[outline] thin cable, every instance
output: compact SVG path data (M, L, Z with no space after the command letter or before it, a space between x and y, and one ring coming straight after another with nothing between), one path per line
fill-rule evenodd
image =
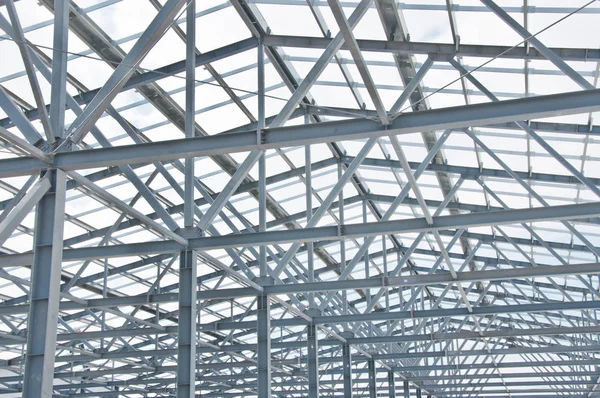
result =
M503 55L524 43L549 29L592 4L598 0L592 0L575 10L542 29L534 34L531 35L520 42L509 48L480 65L474 68L466 74L462 75L436 90L417 101L412 103L395 114L394 113L394 118L398 116L404 111L436 94L467 76L480 69Z

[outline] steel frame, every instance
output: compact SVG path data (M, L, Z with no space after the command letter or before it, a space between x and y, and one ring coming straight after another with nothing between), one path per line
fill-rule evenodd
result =
M0 0L9 18L0 15L0 28L21 57L23 71L0 78L0 144L7 153L0 161L0 275L0 395L32 397L194 397L331 397L426 396L599 397L600 314L600 180L589 163L599 161L590 148L599 132L592 115L600 110L600 50L578 46L548 46L529 31L529 14L582 14L595 19L599 8L547 7L502 7L492 0L481 0L481 6L464 6L447 0L443 6L378 0L357 1L233 0L207 9L194 0L148 1L156 12L145 31L114 41L94 19L93 13L129 0L108 0L84 9L73 0L40 0L53 19L25 27L26 3ZM462 11L491 15L525 40L517 46L462 43L457 20ZM205 18L230 8L251 37L202 53L196 29ZM317 25L322 37L278 35L260 9L263 5L301 7ZM411 42L405 12L445 13L452 42ZM185 43L185 59L148 70L139 65L164 37ZM103 86L91 90L78 80L77 59L93 54L111 70ZM246 124L210 133L198 123L205 112L233 110L243 115ZM528 89L531 74L549 80L562 76L583 89L535 96ZM480 74L524 76L526 90L491 91ZM319 106L319 87L342 87L355 106ZM199 109L196 90L209 83L219 86L229 99ZM367 15L376 16L385 39L363 40L355 30ZM141 128L127 117L143 105L160 114L163 121ZM52 26L52 59L27 37L44 26ZM230 79L249 71L254 74L257 90L241 94ZM434 72L458 72L460 88L432 86ZM25 76L35 107L5 86ZM402 85L382 81L373 69L385 68L401 78ZM520 66L476 65L492 57L525 62ZM323 50L321 57L286 55L286 48ZM267 101L282 89L290 91L275 114ZM78 54L68 54L70 33L87 47ZM438 94L460 99L445 107L431 105ZM165 140L152 141L152 131L165 126L172 128ZM138 98L126 105L111 104L134 89ZM526 151L506 147L504 139L526 141ZM244 53L256 54L256 63L241 65L235 61ZM312 63L303 80L295 69L299 62ZM220 73L214 63L231 60L232 70ZM454 152L473 154L474 162L458 162ZM344 81L322 79L333 67ZM170 84L177 74L184 83L176 89ZM105 127L107 119L120 129L116 134ZM391 61L375 61L371 54L386 55ZM594 62L595 72L581 66L581 62ZM198 81L201 66L211 78ZM116 211L109 221L93 218ZM586 118L579 125L564 116ZM554 167L541 167L534 155ZM511 157L526 160L523 169ZM256 113L246 100L257 100ZM582 150L563 149L562 142ZM77 211L80 202L92 207ZM184 93L183 107L175 98ZM35 212L33 228L27 217Z

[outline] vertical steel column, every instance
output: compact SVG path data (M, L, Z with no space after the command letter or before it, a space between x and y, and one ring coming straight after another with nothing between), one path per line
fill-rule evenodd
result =
M395 378L394 373L393 371L389 371L388 374L388 384L389 398L396 398Z
M257 140L260 140L262 131L265 127L265 84L264 61L264 45L260 40L257 50L258 95L258 107ZM259 232L266 232L266 152L263 153L258 162L259 170ZM266 247L263 245L259 247L259 274L260 278L268 278Z
M312 190L311 147L310 145L305 145L305 174L306 196L306 219L308 223L312 217ZM307 242L307 260L308 282L311 283L315 281L314 266L314 246L313 242ZM315 293L309 293L308 298L309 308L315 308ZM309 124L310 120L308 113L305 116L305 124Z
M372 358L368 360L368 367L369 389L369 397L372 398L376 398L377 396L376 375L375 363L373 359Z
M186 78L185 101L185 138L193 138L195 135L195 60L196 53L195 38L196 34L195 17L195 0L188 0L186 15ZM194 227L194 173L194 158L186 158L184 166L184 227Z
M268 295L259 295L257 298L257 358L258 362L257 367L258 375L257 386L258 398L271 398L271 339L270 335L271 331L270 318L270 301ZM258 105L257 142L261 142L262 131L265 127L265 79L264 48L263 42L259 40L257 51ZM262 232L266 231L266 152L263 152L259 160L259 231ZM259 280L262 285L270 284L269 272L267 264L267 259L266 246L263 245L259 247Z
M319 398L319 376L318 371L319 367L318 360L318 347L317 330L316 325L310 323L307 328L308 372L308 398Z
M270 322L270 303L268 295L259 295L257 298L257 333L258 387L258 398L271 398L271 344L270 331L271 327Z
M52 133L57 137L62 137L64 134L64 119L66 103L66 95L67 59L69 20L69 14L70 0L54 0L54 15L55 17L54 26L53 49L51 87L50 121Z
M352 370L351 365L352 361L351 352L351 348L350 344L346 342L342 345L343 355L343 378L344 394L344 398L352 398Z
M64 172L60 170L47 170L47 175L51 183L51 187L41 199L37 206L34 239L34 256L31 272L30 305L28 320L27 346L26 351L23 396L27 398L52 397L56 343L58 312L60 297L60 278L62 261L66 179Z
M416 391L416 398L422 398L422 392L420 388L417 388Z
M410 386L408 381L404 381L404 398L410 398Z
M339 225L344 225L345 221L345 214L344 193L342 188L339 193L339 199L338 197L339 205ZM340 238L340 272L344 272L346 265L345 240ZM348 315L348 310L347 291L343 289L342 294L342 315ZM338 175L338 179L342 177L343 173L343 169L341 160L337 167ZM343 327L345 331L349 328L348 324L344 323Z
M192 250L183 250L180 254L179 281L179 308L177 374L177 398L192 398L195 394L196 350L197 303L196 295L197 289L197 268L196 264L197 254ZM187 0L186 21L186 97L185 132L186 138L192 138L195 133L195 27L195 0ZM194 173L194 158L186 158L184 166L184 228L188 230L194 227Z
M196 279L196 252L192 250L185 250L180 253L179 284L179 310L178 343L177 386L177 398L193 398L195 394L195 369L196 359L195 350L196 346L195 342L196 330L196 288L197 284Z

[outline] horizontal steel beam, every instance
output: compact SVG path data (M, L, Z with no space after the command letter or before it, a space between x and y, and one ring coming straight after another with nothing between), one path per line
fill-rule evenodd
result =
M546 60L546 57L534 48L498 46L492 45L473 45L461 43L458 47L452 43L431 43L393 40L389 41L371 40L356 40L362 52L372 52L411 55L411 54L432 55L440 59L446 59L452 56L497 58ZM331 38L269 35L263 38L265 46L321 49L325 49L332 40ZM576 48L552 48L551 51L566 61L600 61L600 50L596 49ZM348 50L345 43L341 49Z
M600 110L600 89L581 92L573 92L503 101L498 103L487 103L453 107L402 114L386 127L372 120L356 119L276 128L263 130L259 141L255 130L243 132L123 146L61 153L56 154L52 166L66 170L72 170L128 164L146 163L154 161L166 161L181 158L207 156L211 155L269 149L355 139L414 133L447 129L461 129L469 127L478 127L492 124L591 112ZM7 177L31 174L48 167L44 162L29 158L0 160L0 177Z
M433 217L431 225L425 218L420 218L360 224L350 224L290 230L247 233L188 239L190 249L205 250L289 243L294 242L311 242L336 240L378 235L413 233L472 228L472 227L498 225L596 217L600 215L600 201L581 204L544 207L538 208L506 210ZM63 261L89 260L93 259L164 253L175 253L185 249L182 245L173 241L157 241L151 242L71 249L64 250ZM0 264L28 264L30 254L0 255Z
M465 308L452 308L411 311L376 312L365 314L355 314L351 316L342 315L313 317L312 322L318 325L385 320L399 320L452 317L463 317L518 313L528 313L584 310L589 309L600 310L600 302L590 301L576 302L495 306L483 307L474 307L471 313ZM500 337L534 336L576 334L589 333L600 333L600 326L568 328L560 327L553 328L493 330L484 332L463 331L452 333L441 332L424 334L381 336L374 336L366 338L351 338L345 339L351 344L376 344L423 341L434 341L458 339L472 339ZM177 325L158 328L118 328L102 331L63 333L57 334L57 341L90 340L117 337L131 337L151 335L177 334ZM249 321L227 322L222 321L215 323L198 325L198 331L205 332L244 329L256 329L256 321ZM272 319L272 327L278 327L305 326L308 322L305 318ZM21 345L25 341L21 336L0 337L0 346ZM340 340L320 340L320 345L340 344ZM272 348L280 348L277 343L273 342Z
M434 217L431 224L424 218L420 218L360 224L350 224L290 230L247 233L189 239L188 247L192 249L203 250L278 244L294 242L314 242L356 238L366 236L426 232L485 226L535 222L596 217L600 215L600 201L582 204L555 206L537 208L494 211ZM173 241L157 241L151 242L71 249L64 250L63 261L89 260L93 259L164 253L175 253L185 249L182 245ZM8 264L28 264L30 254L0 255L0 266Z
M437 284L461 282L492 281L570 275L585 275L600 274L600 264L596 263L576 264L561 266L550 266L480 271L458 272L456 280L449 272L440 272L430 275L411 275L392 277L384 276L362 279L307 283L295 283L264 286L262 293L252 287L244 288L216 289L197 292L197 300L231 299L245 297L255 297L259 294L280 295L314 292L320 292L374 288L384 288L418 286L428 286ZM83 300L78 302L72 301L64 301L60 303L60 311L68 311L89 308L99 308L142 305L159 303L176 302L178 298L178 293L169 293ZM28 305L0 306L0 315L12 315L27 313Z

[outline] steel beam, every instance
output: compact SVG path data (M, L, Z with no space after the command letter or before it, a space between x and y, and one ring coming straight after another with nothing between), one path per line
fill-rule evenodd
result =
M55 154L53 166L68 170L98 167L111 165L143 163L261 149L267 149L353 139L378 137L391 134L395 135L443 129L462 129L469 127L564 115L593 112L600 109L600 89L582 92L566 93L504 101L497 103L488 103L454 107L402 114L386 127L372 121L357 119L306 125L282 127L263 131L262 144L257 143L255 130L245 132L141 144ZM0 177L5 177L32 174L46 167L42 162L30 159L10 159L0 161Z
M27 118L22 111L14 102L2 86L0 86L0 107L19 130L28 142L34 145L43 139L36 129ZM38 171L42 170L41 166Z
M521 59L542 60L548 59L538 50L533 48L528 51L524 46L510 47L511 46L461 44L457 51L455 43L431 43L407 41L357 40L358 45L363 52L373 52L412 55L418 54L423 55L434 55L441 58L449 56L471 57ZM326 38L291 36L269 35L264 37L265 46L324 49L328 46L332 39ZM550 48L554 53L565 61L600 61L600 50L596 49L576 48ZM341 49L348 50L348 46L343 45Z
M346 224L339 227L321 227L292 230L265 232L196 238L188 240L190 249L205 250L296 242L308 242L337 240L364 236L436 231L456 229L464 229L479 226L499 225L592 217L600 216L600 203L593 202L581 204L544 207L540 208L507 210L434 217L431 225L423 218L362 224ZM165 253L176 253L184 248L178 243L173 241L163 241L159 242L124 244L105 247L82 248L65 250L64 258L68 261L118 257L135 255ZM0 264L7 262L13 263L12 257L20 258L24 255L0 255Z
M43 177L23 196L12 210L0 223L0 247L9 238L14 231L31 211L51 187L51 183L48 177Z
M401 111L403 106L417 88L420 83L429 70L433 66L434 60L430 55L425 61L418 71L406 86L402 92L400 96L392 106L389 111L389 112L393 114L399 111Z
M50 190L44 195L37 206L34 245L34 259L31 272L30 305L28 318L28 326L23 393L23 397L28 398L52 397L52 390L57 332L57 323L60 297L59 292L63 247L63 237L65 202L66 175L60 170L48 170L46 176L51 184Z

